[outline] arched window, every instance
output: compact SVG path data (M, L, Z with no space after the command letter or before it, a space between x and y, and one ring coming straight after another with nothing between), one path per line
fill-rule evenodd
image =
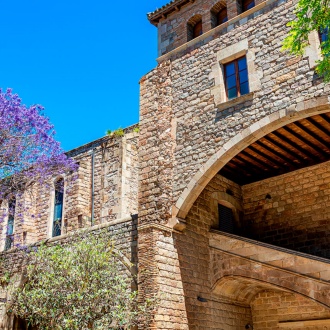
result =
M197 37L203 34L202 25L202 19L201 15L196 15L189 20L187 24L187 39L188 41L192 40Z
M52 229L52 237L60 236L62 231L62 222L63 210L64 190L64 180L65 179L61 178L55 182L55 188L54 207L54 211Z
M198 21L200 22L197 22L193 28L193 38L195 38L201 35L202 35L203 31L202 33L202 21Z
M9 199L8 204L8 219L6 231L5 248L5 250L9 250L12 246L13 245L14 233L14 225L15 215L16 203L16 199L17 198L13 197Z
M228 21L227 12L227 8L224 8L220 10L217 15L217 19L218 25L220 25Z
M212 28L214 28L228 21L227 10L227 9L224 3L222 2L220 2L213 6L213 7L211 10L211 24Z

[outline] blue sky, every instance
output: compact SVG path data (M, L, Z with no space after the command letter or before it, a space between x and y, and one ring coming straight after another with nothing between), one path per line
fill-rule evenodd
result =
M45 107L45 112L55 126L57 137L66 151L105 135L105 130L125 127L138 122L139 87L138 82L141 77L156 66L157 48L157 29L148 22L145 14L167 3L167 0L135 1L93 0L59 0L55 1L35 0L12 0L2 2L0 24L2 35L0 58L0 87L4 89L10 87L19 94L25 104L29 105L38 103Z

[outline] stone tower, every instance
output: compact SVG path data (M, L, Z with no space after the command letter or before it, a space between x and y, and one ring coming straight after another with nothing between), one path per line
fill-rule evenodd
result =
M294 18L293 11L296 2L285 0L220 0L174 0L148 15L148 20L158 28L158 66L141 79L140 137L139 144L140 167L139 180L139 244L138 242L140 296L159 294L160 300L151 329L264 329L330 329L330 235L330 86L314 73L315 65L320 56L320 39L317 31L310 34L310 45L302 58L293 57L281 51L281 44L288 31L286 24Z

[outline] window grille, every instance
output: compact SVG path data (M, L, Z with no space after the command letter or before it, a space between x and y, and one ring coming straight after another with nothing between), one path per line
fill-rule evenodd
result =
M224 232L234 234L234 218L232 209L221 204L218 205L219 221L219 230Z

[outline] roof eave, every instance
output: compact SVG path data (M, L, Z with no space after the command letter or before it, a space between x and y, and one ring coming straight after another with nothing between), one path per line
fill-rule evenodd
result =
M188 3L192 3L196 0L172 0L171 2L167 4L153 12L147 14L148 19L150 23L156 26L157 26L160 20L160 19L165 18L172 13L176 11L180 10L180 8Z

